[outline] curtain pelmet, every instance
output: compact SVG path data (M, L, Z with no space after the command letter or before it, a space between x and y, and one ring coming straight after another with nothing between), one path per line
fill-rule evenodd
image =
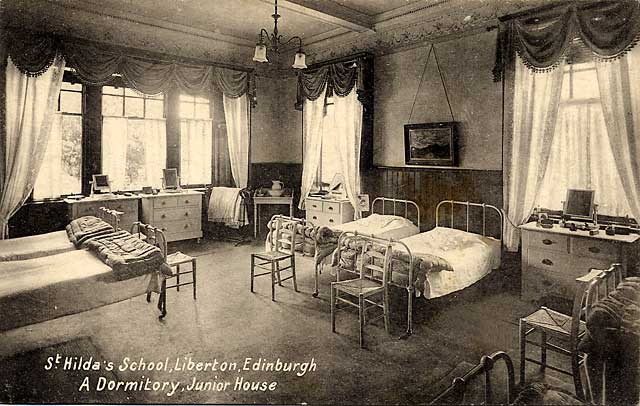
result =
M348 96L355 86L359 86L358 91L361 91L360 86L362 82L358 80L361 62L360 59L357 63L351 62L326 65L314 70L300 72L298 78L298 89L296 105L296 110L302 110L303 102L304 99L314 101L324 93L328 98L334 94L341 97Z
M572 40L578 36L597 58L605 61L621 57L635 45L640 37L640 3L632 0L618 1L586 2L577 1L537 13L511 19L501 24L496 55L496 66L494 70L494 80L500 80L504 65L514 49L522 59L523 63L532 71L542 72L556 67Z
M147 94L159 94L174 87L191 94L206 91L215 86L228 97L237 98L249 93L252 99L254 98L250 84L251 80L250 73L206 65L199 65L158 60L109 49L103 49L96 46L58 38L50 35L39 35L15 31L8 31L8 53L21 73L32 76L38 76L47 70L57 55L62 55L69 66L75 69L80 80L85 84L102 85L110 81L114 74L120 74L127 83L140 92Z

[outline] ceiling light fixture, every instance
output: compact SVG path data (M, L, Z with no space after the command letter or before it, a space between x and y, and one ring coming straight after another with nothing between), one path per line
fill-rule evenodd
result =
M278 53L280 47L288 44L293 41L299 41L298 51L296 52L294 62L292 66L295 69L303 69L307 68L306 63L306 56L302 49L302 40L299 36L295 36L286 41L283 41L282 37L278 32L278 19L281 17L278 13L277 4L277 0L275 0L275 9L274 14L271 15L274 20L274 26L273 33L269 34L267 30L263 28L260 30L259 41L256 45L253 61L260 62L270 62L267 58L267 45L271 51Z

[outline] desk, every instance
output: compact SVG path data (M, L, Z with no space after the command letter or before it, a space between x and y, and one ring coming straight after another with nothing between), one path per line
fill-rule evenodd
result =
M289 216L293 217L293 196L281 196L277 197L269 196L253 196L254 212L254 238L258 238L257 237L259 230L259 225L260 221L259 214L260 213L259 206L262 205L289 205Z
M610 267L612 263L620 263L627 269L636 265L637 259L634 254L640 245L640 236L637 234L608 236L602 229L595 235L590 235L587 231L581 230L571 231L556 225L549 229L537 227L535 222L530 222L520 227L522 234L522 287L521 296L526 300L534 300L550 294L571 300L574 296L575 284L575 279L589 272L590 268L605 269Z

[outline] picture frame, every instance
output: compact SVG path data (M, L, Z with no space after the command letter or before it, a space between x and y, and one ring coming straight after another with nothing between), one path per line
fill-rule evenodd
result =
M457 166L457 122L435 122L433 123L407 124L404 128L405 164L410 165L441 166Z

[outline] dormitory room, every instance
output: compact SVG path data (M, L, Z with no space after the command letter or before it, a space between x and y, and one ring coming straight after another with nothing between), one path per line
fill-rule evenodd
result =
M640 4L639 0L8 0L0 3L0 404L385 404L640 405Z

